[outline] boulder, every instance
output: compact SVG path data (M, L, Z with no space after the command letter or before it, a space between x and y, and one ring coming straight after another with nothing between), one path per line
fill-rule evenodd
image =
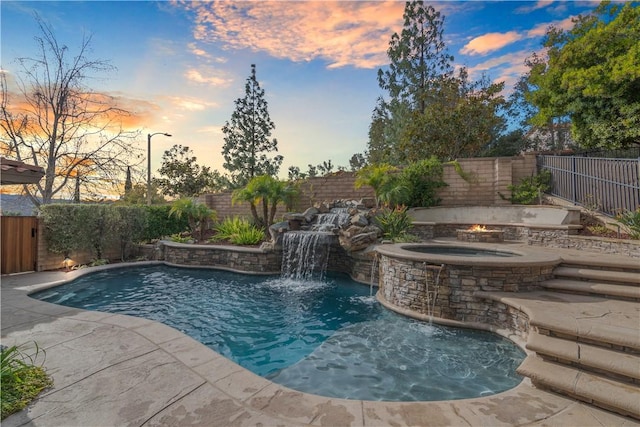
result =
M359 212L352 216L350 220L350 224L353 225L361 227L364 227L370 224L367 218L365 213L361 213Z
M354 236L350 239L343 239L343 236L340 236L340 244L346 251L351 252L361 250L366 248L371 245L375 244L377 241L377 233L373 232L369 232L367 233L361 233Z

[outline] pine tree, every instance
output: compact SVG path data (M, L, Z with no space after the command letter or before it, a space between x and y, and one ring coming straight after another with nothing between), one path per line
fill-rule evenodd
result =
M126 178L124 187L125 195L125 196L129 194L131 191L133 187L132 183L130 166L127 166Z
M404 28L399 36L396 32L392 36L387 53L390 60L389 67L378 70L378 81L380 88L388 92L388 100L379 99L373 115L369 136L369 163L384 162L400 165L427 159L434 155L443 160L478 155L502 130L504 121L498 114L505 101L500 94L503 84L492 84L484 77L475 82L469 80L467 70L463 67L454 73L452 56L448 54L443 38L444 17L431 6L425 6L422 1L407 2L404 12Z
M266 154L277 150L277 139L270 139L271 133L275 126L271 120L267 108L267 103L264 98L265 92L261 89L256 77L256 66L252 63L250 76L246 81L244 98L238 98L235 102L236 107L231 117L231 122L226 122L222 130L225 135L222 153L225 161L223 167L230 172L231 177L230 182L232 187L238 188L244 186L255 177L263 175L276 176L278 172L283 159L281 154L271 158Z
M379 69L378 74L378 81L381 88L388 91L392 100L409 103L411 109L424 111L429 96L441 80L451 76L453 72L452 63L454 58L448 54L443 39L444 17L430 5L425 7L422 1L407 2L404 13L404 27L400 35L393 33L387 52L390 62L387 70Z

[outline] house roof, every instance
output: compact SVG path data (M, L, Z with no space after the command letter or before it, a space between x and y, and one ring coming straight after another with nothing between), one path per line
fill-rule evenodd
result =
M43 168L38 166L29 165L19 161L7 159L3 157L0 157L0 184L5 185L25 184L36 183L44 176L45 172Z

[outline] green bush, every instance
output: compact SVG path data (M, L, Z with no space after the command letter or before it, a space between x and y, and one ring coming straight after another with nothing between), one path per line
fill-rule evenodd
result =
M116 228L115 232L120 244L121 260L123 261L129 258L134 244L138 243L144 240L145 231L147 226L147 222L148 210L137 206L113 206L116 216Z
M252 224L245 218L235 216L233 217L229 217L214 226L216 234L210 241L214 242L218 241L228 241L233 244L242 245L254 245L259 243L264 240L265 236L263 229Z
M43 219L45 237L48 249L54 253L60 253L67 257L73 251L90 250L94 259L99 260L103 258L105 250L115 244L119 242L122 260L128 257L132 245L145 240L147 221L147 206L119 206L107 204L49 204L40 207L40 215Z
M24 346L13 346L0 349L0 369L1 419L3 419L10 415L23 409L43 390L52 385L52 381L41 366L35 366L38 356L45 353L35 343L35 352L33 356L27 355L24 351Z
M509 185L508 188L511 192L511 197L508 198L501 194L500 197L514 204L522 204L527 205L541 202L541 194L550 189L551 177L551 173L547 170L542 170L539 174L526 178L522 179L519 185Z
M412 221L406 211L408 209L404 206L400 206L392 209L384 209L377 214L373 219L383 232L383 237L391 240L395 242L409 242L419 240L416 236L411 235L408 231L412 226Z
M408 190L407 198L402 202L409 207L429 207L438 205L441 199L437 197L437 190L447 185L443 180L443 165L436 157L414 162L403 169L400 175L400 181Z
M142 239L144 241L150 241L186 231L189 229L188 221L186 217L170 217L171 205L152 205L150 206L145 206L146 214L146 225Z
M80 231L81 224L76 220L76 209L81 205L73 204L50 204L40 206L39 213L43 220L44 234L48 249L50 252L63 254L66 258L73 251L83 249L86 242Z
M634 211L627 211L617 216L617 220L628 227L630 236L633 239L640 239L640 207Z

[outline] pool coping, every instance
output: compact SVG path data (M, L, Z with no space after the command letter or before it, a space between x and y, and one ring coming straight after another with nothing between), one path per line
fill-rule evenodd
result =
M2 276L2 344L9 345L36 341L46 352L45 366L53 377L55 384L26 409L2 421L3 426L36 425L50 426L159 425L355 425L359 426L404 425L640 425L634 421L556 394L534 388L527 379L513 389L489 397L433 402L385 402L336 399L299 392L273 383L243 368L193 339L168 326L148 320L122 315L81 310L48 303L28 297L29 293L68 282L86 274L113 268L165 264L156 261L108 265L69 272L47 272Z

